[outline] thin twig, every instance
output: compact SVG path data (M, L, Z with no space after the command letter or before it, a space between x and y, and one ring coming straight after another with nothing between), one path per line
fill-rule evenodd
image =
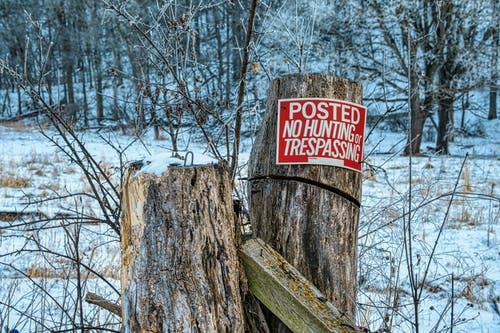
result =
M467 152L464 158L460 169L455 182L453 190L451 193L450 199L444 216L438 232L438 234L435 240L427 263L425 268L419 293L418 294L418 298L420 299L425 286L425 282L428 274L430 270L430 266L432 261L445 225L448 220L449 213L451 208L460 179L465 165L468 159L468 154Z
M230 168L231 182L234 186L234 179L235 179L238 162L240 146L243 106L245 97L246 79L248 68L250 45L254 28L254 20L256 12L256 8L258 0L252 0L248 21L242 64L240 76L240 81L238 95L236 115L234 131L233 151Z

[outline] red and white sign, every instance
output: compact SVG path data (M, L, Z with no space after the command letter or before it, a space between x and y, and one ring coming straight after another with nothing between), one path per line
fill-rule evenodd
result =
M277 153L277 164L311 164L337 166L354 170L360 172L362 159L366 116L366 107L354 103L332 99L318 98L299 98L297 99L282 99L278 101Z

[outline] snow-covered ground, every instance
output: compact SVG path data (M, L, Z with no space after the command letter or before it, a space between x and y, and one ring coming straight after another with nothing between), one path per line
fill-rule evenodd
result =
M394 332L410 332L414 314L404 245L411 238L413 271L420 283L425 275L419 310L421 332L448 331L453 313L454 332L500 332L500 277L499 220L500 208L498 182L500 178L500 120L483 120L485 136L469 137L458 134L451 146L451 156L432 155L412 158L410 179L410 159L401 155L405 135L381 128L373 131L365 146L366 158L359 239L359 268L358 323L373 330L383 327L383 318ZM35 128L0 126L0 212L27 212L10 222L7 215L0 222L0 326L20 329L25 332L51 325L91 320L98 325L118 321L83 301L84 319L75 313L61 313L63 308L78 308L78 293L93 292L118 301L120 259L118 237L109 227L97 224L84 224L80 230L74 225L61 222L43 222L52 227L39 232L29 222L40 217L28 213L39 212L49 219L79 210L90 216L99 216L99 210L92 198L82 199L44 200L70 193L88 192L80 170L73 164ZM123 156L125 160L152 159L151 171L161 168L158 157L169 164L169 141L155 141L149 132L140 141L124 134L87 132L80 134L87 148L97 160L113 174L119 164L118 155L101 137L111 140L116 147L124 149L130 143ZM78 248L82 256L81 260L103 277L89 274L84 285L77 286L73 263L41 249L46 249L63 254L70 254ZM186 139L187 149L194 152L194 163L208 162L204 147ZM243 143L242 159L248 159L251 143L250 139ZM409 210L411 216L409 237L403 237ZM21 314L46 321L26 323ZM56 137L56 133L46 129L45 134ZM423 142L422 147L433 146L433 142ZM38 286L42 286L49 292L45 294ZM475 117L471 122L480 123Z

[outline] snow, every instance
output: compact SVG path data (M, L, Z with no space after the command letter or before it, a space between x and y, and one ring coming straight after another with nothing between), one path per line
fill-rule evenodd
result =
M450 156L435 155L430 150L426 157L412 157L412 179L409 175L410 160L401 156L406 137L385 127L374 130L366 142L362 205L359 232L359 268L358 323L373 330L383 327L383 317L391 318L393 332L410 332L413 315L411 293L403 244L404 216L412 208L413 268L419 279L423 278L427 264L429 268L422 294L419 317L422 332L445 331L449 329L452 306L454 314L454 332L500 332L500 316L497 311L500 302L499 227L500 204L498 182L500 178L499 147L500 120L486 121L471 114L467 124L484 127L482 136L472 136L457 132ZM50 198L55 195L82 191L85 186L81 172L35 128L16 128L0 125L0 177L27 178L29 184L25 187L0 187L0 211L40 211L50 218L62 213L74 214L76 210L92 216L99 216L99 207L91 199L43 201L27 206L27 202ZM66 254L71 245L62 229L70 233L76 231L60 221L49 222L54 228L38 232L24 223L33 220L31 215L10 222L0 221L0 298L18 306L47 303L53 316L59 310L53 302L47 301L23 275L35 269L68 273L71 269L71 262L50 263L57 257L39 253L20 253L19 249L34 249L31 240L38 236L41 245ZM87 131L79 134L92 155L116 176L119 165L119 150L125 163L142 159L144 171L160 176L170 166L188 166L217 162L207 152L202 143L190 142L180 154L181 158L172 156L168 141L156 141L149 131L139 140L123 134ZM84 224L79 245L83 260L97 270L104 273L112 286L119 289L120 250L117 236L102 224ZM76 290L75 280L49 276L35 281L49 285L52 294L62 300ZM4 300L0 305L0 319L4 325L21 325L23 316L9 309ZM84 288L117 300L117 294L100 279L91 278ZM243 172L251 150L252 137L242 143ZM97 316L95 307L85 304L85 311L89 318ZM433 146L433 140L431 134L424 136L422 147ZM45 135L56 138L56 133L46 128ZM33 323L25 327L24 331L34 331ZM113 141L113 149L103 139ZM455 183L458 188L451 201ZM100 318L101 323L110 318Z
M181 157L173 157L172 154L164 153L156 154L144 160L144 167L141 168L141 172L153 174L159 177L165 172L172 166L182 166L187 167L191 166L200 165L212 164L217 163L216 159L208 155L204 154L197 154L195 160L195 156L193 152L188 151L185 156Z
M475 116L469 116L471 123L480 122L484 128L482 136L472 136L458 133L450 148L450 156L440 156L429 150L426 157L412 157L412 179L409 178L410 159L401 155L405 142L404 135L386 129L374 131L368 139L365 151L366 165L363 192L359 245L360 307L358 320L373 329L383 327L382 317L392 318L392 332L412 332L413 306L404 247L404 217L408 217L407 212L412 209L411 221L413 254L413 274L422 282L427 266L429 267L420 303L420 327L423 332L449 331L452 303L454 310L454 332L500 332L500 316L497 305L500 300L499 229L500 204L498 186L500 167L498 151L500 147L498 135L500 128L500 120L487 121ZM424 136L422 147L433 146L432 135L428 137ZM395 316L383 307L398 303ZM394 290L400 290L398 297L394 299ZM412 197L410 208L409 203L410 192Z

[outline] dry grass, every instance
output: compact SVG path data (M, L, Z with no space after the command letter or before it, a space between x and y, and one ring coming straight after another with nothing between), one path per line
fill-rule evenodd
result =
M383 211L383 215L384 215L388 218L392 220L401 217L402 213L397 209L392 208L388 207Z
M107 177L108 179L111 177L112 177L112 171L113 167L111 165L104 161L101 161L99 164L104 173L104 175L100 175L100 181L105 181Z
M37 131L40 129L38 128L44 129L48 129L50 126L50 122L47 120L43 120L39 122L39 126L34 127L32 123L28 120L29 121L23 120L19 120L17 121L0 121L0 125L4 126L16 131L21 132L30 132Z
M77 278L77 273L74 269L70 269L65 267L56 268L50 267L40 267L33 264L27 269L26 274L31 278L43 278L47 279L54 278L59 278L64 279L68 278L75 279ZM116 279L118 280L120 277L120 270L111 265L108 267L104 267L104 269L99 273L102 277ZM83 269L85 278L92 279L99 278L96 274L91 273L89 274ZM71 267L71 263L68 263L67 266Z
M63 173L68 174L72 174L76 173L76 169L74 167L70 166L68 167L67 167L63 169Z
M43 190L49 190L53 192L59 191L60 187L58 184L53 183L49 183L47 184L40 184L38 187L38 189Z
M2 126L10 128L16 131L24 132L28 132L33 130L32 127L32 125L27 125L25 122L21 121L16 121L12 122L2 121L1 124Z
M30 156L19 161L13 160L6 162L6 164L0 164L0 188L27 188L33 186L33 176L40 177L52 176L55 177L59 175L60 171L58 165L60 158L57 154L53 156L41 155L33 152ZM55 185L41 185L39 189L47 189L54 190L59 189L59 186ZM28 177L19 175L21 171L27 172L29 176Z
M437 294L438 293L442 293L446 291L442 286L438 284L434 284L429 281L425 281L424 285L423 283L424 288L430 292L431 293ZM423 284L420 284L420 288L422 285Z
M428 162L421 168L426 169L433 169L434 167L430 162L430 161Z
M411 184L413 185L417 185L424 184L424 180L420 178L415 177L411 179ZM403 184L407 184L409 183L408 179L403 179L398 183Z
M395 287L381 287L373 285L369 285L364 288L365 291L374 293L379 294L386 295L391 293L395 293L399 295L409 295L409 292L399 287L393 288Z
M31 187L32 183L30 178L23 177L10 174L6 175L4 175L0 176L0 187L15 188L26 188Z
M93 194L93 190L91 186L89 184L87 180L82 176L80 179L83 185L83 192L89 194Z
M476 274L469 278L465 279L466 285L458 295L458 297L465 297L469 302L478 304L487 301L480 295L484 294L480 291L491 284L491 281L486 278L483 274Z
M455 215L452 220L456 223L451 224L451 227L455 229L460 229L463 225L475 226L479 225L484 218L484 209L480 207L475 207L469 202L463 198L459 198L451 204L456 207L457 207Z
M22 163L25 165L35 165L35 168L42 166L53 166L53 165L62 163L65 161L61 158L60 154L44 154L42 155L32 151L32 155L23 159Z
M463 171L463 176L464 184L463 191L466 192L471 192L472 190L470 178L469 164L468 159L465 163Z
M0 221L11 222L15 221L19 219L19 214L14 213L10 212L0 212ZM0 231L2 231L1 228Z

